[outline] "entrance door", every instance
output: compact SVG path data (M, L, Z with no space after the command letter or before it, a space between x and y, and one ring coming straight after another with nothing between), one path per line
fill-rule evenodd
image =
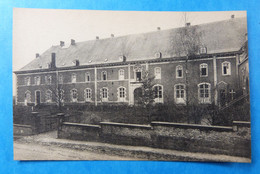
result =
M36 91L36 95L35 93L36 97L35 100L36 98L36 105L40 105L41 101L41 96L40 91Z
M141 73L142 72L136 72L136 81L141 81L142 80Z
M221 89L220 92L220 105L223 106L226 104L227 100L226 90L225 89Z
M140 105L140 98L142 95L142 89L140 88L136 88L134 91L134 105Z

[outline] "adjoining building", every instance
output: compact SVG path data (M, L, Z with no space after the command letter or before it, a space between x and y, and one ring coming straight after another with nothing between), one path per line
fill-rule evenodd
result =
M134 105L142 92L141 87L142 74L146 71L155 76L154 83L155 99L155 103L172 103L185 105L187 101L202 104L208 104L223 105L228 101L233 100L235 95L240 94L242 90L244 94L249 92L248 64L247 47L247 27L246 18L232 18L228 20L194 26L190 25L180 28L166 30L162 30L158 27L157 31L146 33L115 37L112 33L111 38L102 39L98 37L94 40L82 42L77 42L71 38L71 44L66 44L61 41L59 45L50 48L42 54L36 54L36 58L31 62L20 70L15 72L17 76L17 104L22 105L26 105L31 102L36 105L43 104L57 104L58 97L63 104L81 104L92 103L96 105L103 103L123 104ZM201 35L201 39L197 46L199 46L199 51L191 57L185 54L180 48L181 42L179 35L179 31L186 27L195 28Z

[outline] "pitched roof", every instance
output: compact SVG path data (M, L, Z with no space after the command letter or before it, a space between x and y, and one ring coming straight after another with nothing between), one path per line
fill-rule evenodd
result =
M32 62L23 67L20 71L42 69L48 68L48 65L51 61L51 53L56 53L56 67L67 67L74 66L73 61L78 59L81 65L87 65L103 63L122 62L119 58L120 56L125 55L127 61L131 61L149 59L154 59L156 53L161 52L163 58L176 57L181 56L176 54L176 51L180 43L177 36L178 31L182 28L177 28L173 29L163 30L139 34L127 35L125 36L79 42L66 48L58 46L53 46L43 53L39 58L35 58ZM211 54L216 53L238 51L245 41L245 33L247 33L247 25L246 18L236 18L223 21L215 22L193 26L190 27L196 27L198 31L202 33L201 43L207 47L207 53Z

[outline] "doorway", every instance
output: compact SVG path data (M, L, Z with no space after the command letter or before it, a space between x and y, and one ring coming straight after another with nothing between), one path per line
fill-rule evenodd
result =
M36 107L38 105L40 105L41 101L41 95L40 91L36 91L35 94L35 103Z
M140 105L141 103L140 98L142 95L142 89L140 88L136 88L134 91L134 105Z

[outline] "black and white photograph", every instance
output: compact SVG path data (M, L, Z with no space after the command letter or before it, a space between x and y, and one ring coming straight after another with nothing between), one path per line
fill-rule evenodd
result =
M14 160L26 161L41 160L91 160L178 161L233 162L251 163L251 138L250 105L247 15L247 11L182 12L122 11L68 10L13 8L13 136Z

